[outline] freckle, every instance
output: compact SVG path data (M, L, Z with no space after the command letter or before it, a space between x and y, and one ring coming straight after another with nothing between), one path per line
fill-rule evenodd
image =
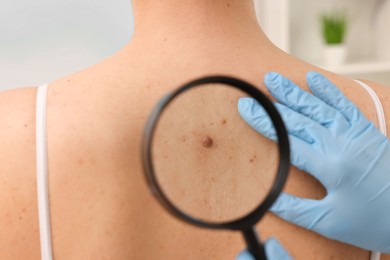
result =
M221 123L224 125L227 123L226 119L223 119Z
M79 166L80 165L83 165L84 163L84 161L81 157L78 161Z
M28 124L24 124L24 127L27 128L28 126Z
M201 142L202 146L206 148L210 148L213 144L213 140L208 136L204 136L203 138L202 136Z
M22 208L22 212L25 213L26 212L26 208Z
M94 159L90 159L89 162L91 165L95 165L96 164L96 160Z
M251 159L249 161L250 163L254 163L252 162L255 160Z

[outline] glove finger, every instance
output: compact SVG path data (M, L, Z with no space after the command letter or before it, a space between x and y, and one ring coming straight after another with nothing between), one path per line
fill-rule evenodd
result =
M307 172L313 176L323 184L327 189L329 184L329 180L327 180L333 176L329 174L325 176L321 175L322 159L321 152L325 144L323 140L327 140L326 136L327 132L321 125L306 117L280 104L275 104L283 119L286 125L289 136L291 155L291 163L298 168Z
M273 124L268 114L262 106L258 104L256 100L252 98L240 98L238 102L238 109L239 113L244 120L254 129L261 134L270 139L277 142L277 137L275 129Z
M321 143L322 138L317 138L322 135L327 130L323 126L309 118L281 104L277 103L276 102L275 106L281 115L286 127L289 134L294 136L310 144Z
M279 241L273 238L271 238L266 241L265 246L266 255L269 260L292 260L291 256L288 253L279 242Z
M315 95L330 106L331 106L341 112L348 121L355 122L361 119L365 119L364 115L360 111L339 89L324 76L316 72L309 72L306 77L307 77L307 81L310 88Z
M323 102L322 100L303 90L291 81L277 73L271 72L265 76L264 81L268 89L272 95L274 97L282 104L295 111L310 118L315 121L324 126L327 127L339 119L345 119L343 115L337 110Z
M269 238L265 243L265 252L268 260L292 260L292 259L288 253L279 242L279 241L273 238ZM243 250L236 258L236 260L255 260L254 256L247 250Z
M320 169L322 169L323 165L322 157L320 151L318 151L317 146L305 142L300 139L290 135L289 137L291 153L290 159L292 164L299 169L304 171L308 173L318 180L327 190L333 182L332 178L334 176L331 174L320 174L324 172Z
M247 250L245 250L241 252L236 258L236 260L255 260L254 256L252 256L252 254Z
M285 193L281 193L280 195L273 205L271 206L270 211L285 220L307 229L311 229L315 228L318 218L316 212L316 208L318 207L319 201L308 199L301 198Z
M253 98L240 98L238 104L238 109L241 116L251 127L261 134L272 140L277 141L277 135L273 124L268 114L262 106ZM319 136L319 131L321 131L322 126L310 119L282 105L276 103L275 105L279 112L286 126L288 133L309 143L313 143L316 141L322 140L314 137Z
M324 128L320 125L312 120L280 104L275 104L283 119L286 125L289 137L291 154L291 163L298 168L311 174L316 178L328 189L329 179L332 175L323 176L319 174L322 163L318 163L318 160L322 158L320 155L318 148L323 148L322 139L326 133L323 132ZM258 104L253 98L240 98L238 106L239 112L242 118L254 129L261 134L272 140L277 141L277 136L273 125L268 115L265 111L263 107Z

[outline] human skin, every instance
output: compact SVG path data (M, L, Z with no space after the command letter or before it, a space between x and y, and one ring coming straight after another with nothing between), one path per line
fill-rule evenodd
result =
M307 91L305 76L308 71L318 71L328 77L377 125L375 106L367 93L350 79L322 70L288 55L277 48L267 39L257 24L251 0L161 0L134 0L135 32L131 42L116 54L89 68L50 83L48 93L48 153L49 185L54 259L231 259L245 247L240 234L228 231L211 231L190 226L170 216L152 196L146 184L142 171L140 149L142 132L147 118L156 102L169 91L192 79L211 74L223 74L241 78L266 91L262 81L266 72L275 71L289 78ZM0 93L0 162L0 259L39 259L40 255L35 162L35 114L36 88L24 88ZM369 252L338 242L332 241L283 221L268 213L257 227L262 239L275 235L295 259L369 259ZM239 156L241 152L260 155L273 147L264 141L254 145L253 140L259 136L251 130L242 130L240 146L234 147L224 143L225 132L203 132L199 129L195 129L193 152L201 158L220 153ZM323 187L306 173L292 168L285 191L295 195L311 198L322 198L325 194ZM378 94L386 111L390 111L390 89L375 83L367 82ZM264 161L248 158L247 162L235 166L246 172L267 167ZM226 123L232 131L238 131L242 121L238 118L227 118ZM183 166L179 159L177 167L184 167L190 171L197 169L199 160ZM200 142L205 135L213 138L212 146L206 149ZM220 164L227 164L228 156L220 159ZM175 129L165 132L170 137ZM178 110L177 119L184 120Z

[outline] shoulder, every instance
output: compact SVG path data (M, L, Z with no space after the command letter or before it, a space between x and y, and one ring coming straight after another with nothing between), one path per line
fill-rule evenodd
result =
M4 117L5 113L12 113L12 115L18 114L24 111L29 108L29 105L35 105L35 98L37 90L37 87L23 87L25 88L20 88L3 91L0 91L0 116L1 114L0 120L5 119Z
M12 174L16 173L20 176L21 171L26 172L35 165L34 161L35 155L35 120L36 88L29 87L0 92L0 147L0 161L5 163L1 167L3 173Z
M16 258L21 259L39 257L39 240L38 233L33 231L37 229L36 195L35 180L35 112L36 88L25 88L0 92L0 192L0 203L3 214L0 218L0 227L2 231L0 235L0 259L12 259ZM19 250L22 248L14 241L21 241L25 239L27 233L29 238L28 243L23 243L23 248L27 248L30 250Z
M362 80L358 79L362 82L366 84L370 87L380 96L381 96L381 100L383 97L383 101L388 102L390 99L390 85L387 85L387 86L381 83L379 83L367 80Z
M383 84L374 82L367 80L359 80L362 82L366 84L375 91L379 98L383 107L385 113L385 117L388 127L390 126L390 86L387 86Z
M390 85L388 86L385 85L381 83L375 82L369 80L361 79L357 79L360 81L364 83L374 90L376 93L384 99L384 101L389 101L390 97Z
M28 88L22 88L0 92L0 127L1 131L0 136L1 143L0 152L0 156L3 157L11 151L17 149L20 145L22 141L34 142L34 138L35 120L36 93L37 89L30 87Z

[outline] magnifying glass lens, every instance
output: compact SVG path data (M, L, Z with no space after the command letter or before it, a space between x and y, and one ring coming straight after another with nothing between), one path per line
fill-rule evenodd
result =
M240 90L224 84L207 84L197 87L188 89L175 97L162 112L155 129L152 147L152 161L156 180L162 191L168 199L174 206L185 214L207 223L225 223L239 219L247 215L257 208L264 200L274 183L278 169L279 157L277 145L253 130L240 116L237 107L239 98L249 96ZM266 118L264 111L262 120L271 120Z

